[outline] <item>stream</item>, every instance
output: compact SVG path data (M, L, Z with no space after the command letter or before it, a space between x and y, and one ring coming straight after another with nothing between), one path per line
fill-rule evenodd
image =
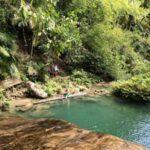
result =
M106 133L114 135L122 138L128 140L142 144L150 148L150 103L145 103L145 104L129 102L110 96L103 96L99 97L88 97L76 98L59 102L56 102L52 104L42 104L38 105L33 109L29 111L25 112L11 112L14 114L20 115L26 118L47 118L62 119L68 121L77 125L82 128L102 133Z

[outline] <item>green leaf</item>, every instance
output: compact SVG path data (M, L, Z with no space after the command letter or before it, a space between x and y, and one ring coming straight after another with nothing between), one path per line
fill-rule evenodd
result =
M10 57L10 55L6 49L0 46L0 54L1 54L6 57Z

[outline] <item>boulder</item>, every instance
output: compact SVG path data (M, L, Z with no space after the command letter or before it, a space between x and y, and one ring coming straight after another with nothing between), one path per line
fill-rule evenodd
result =
M19 78L8 78L8 79L1 81L0 82L0 91L2 91L6 90L15 86L23 83L23 81Z
M48 94L39 86L38 86L34 83L30 81L27 82L28 93L29 95L37 98L44 99L48 97Z
M145 147L119 138L111 135L102 134L98 133L94 133L83 129L80 129L76 126L70 123L64 121L58 120L49 120L45 119L31 120L26 120L22 118L18 117L11 117L13 116L8 117L4 116L6 117L0 117L0 149L3 150L37 150L146 150L146 148Z

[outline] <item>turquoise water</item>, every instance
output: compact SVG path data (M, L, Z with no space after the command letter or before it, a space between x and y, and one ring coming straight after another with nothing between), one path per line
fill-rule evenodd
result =
M28 118L53 118L66 120L75 124L82 128L88 129L96 132L112 134L122 138L142 144L150 148L150 103L144 104L131 103L123 101L113 97L109 97L103 96L105 97L93 97L95 98L86 97L75 99L70 100L63 102L58 102L53 104L49 104L39 105L34 110L23 113L18 113L21 115Z

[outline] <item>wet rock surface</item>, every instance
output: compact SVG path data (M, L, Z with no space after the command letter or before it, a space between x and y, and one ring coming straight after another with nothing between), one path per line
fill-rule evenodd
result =
M33 106L32 100L28 98L24 99L14 100L12 102L12 106L10 106L14 108L14 110L25 112L24 111L30 110Z
M48 120L44 119L32 120L26 120L20 117L16 117L10 116L9 117L3 116L4 117L0 117L0 150L55 150L147 150L144 147L127 141L125 141L117 137L111 135L99 134L87 131L87 130L80 129L74 125L71 124L64 121L56 120Z

